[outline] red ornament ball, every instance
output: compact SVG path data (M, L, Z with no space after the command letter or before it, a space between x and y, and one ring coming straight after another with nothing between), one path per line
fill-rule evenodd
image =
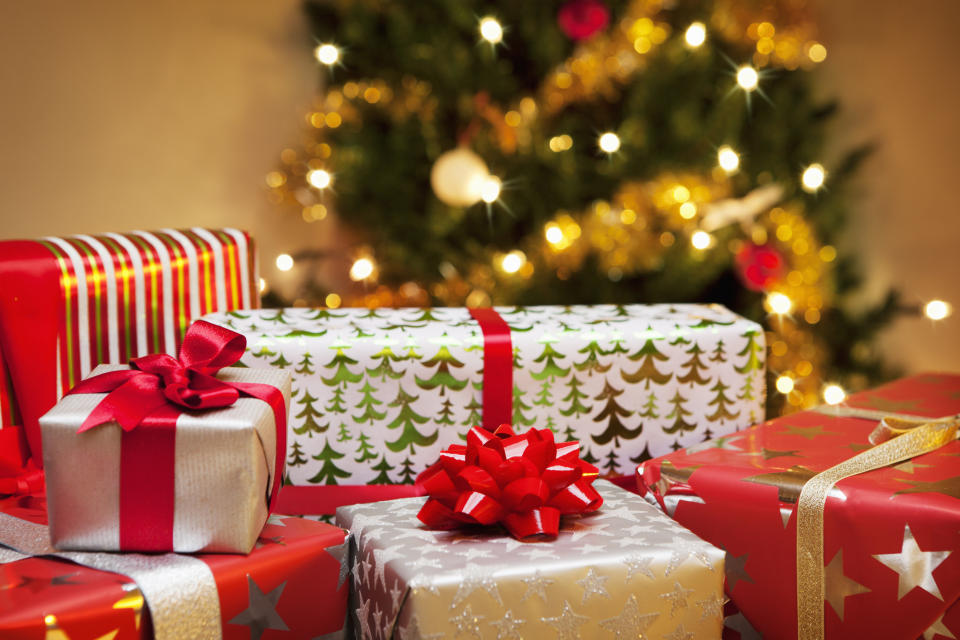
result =
M748 243L738 253L736 257L736 263L741 280L747 288L756 291L766 290L779 282L783 278L786 268L785 259L777 249L768 245L759 245Z
M557 16L557 22L562 31L571 39L577 41L586 39L605 28L609 24L610 14L608 7L599 0L569 0L560 9Z

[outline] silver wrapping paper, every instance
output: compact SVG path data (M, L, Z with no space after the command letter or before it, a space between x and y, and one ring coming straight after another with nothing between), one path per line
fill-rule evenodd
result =
M674 638L680 640L720 638L722 630L724 552L696 537L640 498L603 480L594 484L605 500L599 512L583 517L565 518L556 541L523 542L496 528L447 532L426 530L415 517L425 497L338 508L337 524L350 529L356 544L352 560L351 604L355 636L363 639L466 638Z
M253 398L241 398L228 408L181 414L177 421L175 465L175 507L172 551L183 552L250 552L267 518L267 497L275 466L276 436L273 411L267 403ZM64 550L120 551L119 518L121 428L113 422L77 434L77 429L105 394L67 395L41 419L51 541L56 548ZM290 399L290 375L284 371L226 368L217 376L224 381L268 384L281 390L288 410ZM112 365L100 365L91 375L124 368Z

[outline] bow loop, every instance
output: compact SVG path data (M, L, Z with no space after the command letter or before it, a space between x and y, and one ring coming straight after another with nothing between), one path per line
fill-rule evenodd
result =
M417 485L429 497L417 517L431 528L450 529L461 525L502 523L514 537L523 538L535 535L557 536L561 514L584 513L596 510L603 501L591 485L597 474L596 468L579 459L579 443L556 444L552 431L532 429L521 435L515 435L509 425L500 425L494 433L475 426L467 435L467 445L454 445L442 452L438 461L418 476Z

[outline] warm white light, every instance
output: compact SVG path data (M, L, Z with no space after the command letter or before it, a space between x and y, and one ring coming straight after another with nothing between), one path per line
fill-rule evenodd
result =
M503 30L499 22L495 18L487 16L481 19L479 26L481 37L489 43L494 44L501 42L503 34Z
M687 201L683 203L679 208L679 213L682 218L687 219L691 219L696 215L697 209L696 205L692 202Z
M564 233L559 226L553 223L549 223L545 228L545 239L551 244L558 244L564 241Z
M767 302L772 312L779 315L783 315L789 313L792 307L792 302L789 297L784 294L777 292L773 292L767 298Z
M723 145L718 150L718 164L725 172L732 173L738 169L740 161L739 155L728 145Z
M803 189L808 192L814 192L821 188L825 179L826 173L822 165L815 163L808 166L803 172L801 178Z
M283 253L277 256L275 264L277 268L281 271L288 271L292 269L294 265L294 261L293 257L288 254Z
M267 286L267 281L263 278L259 278L259 292L262 293L266 290Z
M952 309L948 303L942 300L932 300L925 305L924 309L924 313L930 320L942 320L951 315Z
M759 74L751 65L744 65L737 70L736 79L739 86L746 91L752 91L757 88L759 79Z
M339 50L334 44L320 44L314 51L316 59L320 62L326 65L333 65L339 60Z
M371 276L374 270L374 263L368 258L363 257L356 260L350 268L349 275L352 280L357 281L365 280Z
M519 271L526 261L526 257L524 253L518 250L514 250L507 254L502 258L501 267L503 271L509 274L513 274Z
M701 22L693 22L687 29L685 33L685 40L688 46L695 48L700 46L705 42L706 36L706 30L705 25Z
M499 197L501 189L501 180L495 176L490 175L484 179L480 189L481 199L488 204L495 202Z
M308 172L307 177L307 181L314 187L321 190L326 188L332 183L332 177L330 173L324 170L321 169Z
M789 394L794 388L794 381L791 377L786 375L782 375L777 378L776 383L776 388L780 393L785 394Z
M691 235L691 242L693 247L699 250L703 250L709 247L712 240L710 234L702 230L698 230Z
M825 402L830 405L837 405L843 402L847 396L845 392L838 384L828 384L823 390L823 397Z
M607 153L615 153L620 147L620 139L614 132L606 132L601 135L598 140L598 144L601 150Z

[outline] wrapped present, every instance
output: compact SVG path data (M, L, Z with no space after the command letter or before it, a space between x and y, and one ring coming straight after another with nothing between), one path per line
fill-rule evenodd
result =
M640 490L684 526L727 552L727 593L742 613L741 631L752 626L765 638L911 638L960 637L960 443L956 439L960 406L960 376L924 374L850 396L843 405L788 415L732 436L724 437L642 464L636 473Z
M266 519L270 502L277 494L282 478L290 379L288 372L228 367L244 352L243 336L200 320L187 331L178 359L163 354L134 358L129 366L99 365L92 376L79 383L57 405L41 418L52 542L59 549L122 551L250 552Z
M35 557L0 546L0 637L12 640L36 640L62 638L110 638L114 640L200 638L235 640L254 638L342 638L348 597L347 570L349 545L345 532L337 527L298 518L271 516L249 556L213 554L195 556L80 553ZM0 501L0 543L27 550L26 537L46 538L43 497L24 496ZM30 554L44 552L43 548L32 548Z
M192 319L211 312L259 306L257 265L252 239L244 232L231 229L209 230L198 228L178 231L116 233L0 242L0 379L0 419L5 427L21 419L33 461L39 466L42 462L39 417L52 407L64 393L102 363L122 364L130 358L158 352L175 354Z
M293 373L293 403L290 422L287 495L312 495L314 512L330 512L336 505L398 495L389 484L408 484L448 445L461 442L465 429L480 423L492 432L500 423L550 428L562 438L583 442L584 458L600 467L604 475L630 474L636 462L754 424L764 417L764 335L760 326L718 306L688 305L600 305L596 306L408 309L289 309L215 314L205 319L246 334L249 348L241 361L251 367L269 365ZM316 486L339 484L334 490Z
M416 520L425 498L411 498L338 508L337 524L349 528L356 547L352 551L351 607L355 634L362 638L515 638L641 637L720 638L722 623L723 552L684 530L635 495L604 481L594 484L603 499L602 509L578 518L566 517L556 538L548 542L524 542L511 537L505 530L483 529L447 531L427 530Z

